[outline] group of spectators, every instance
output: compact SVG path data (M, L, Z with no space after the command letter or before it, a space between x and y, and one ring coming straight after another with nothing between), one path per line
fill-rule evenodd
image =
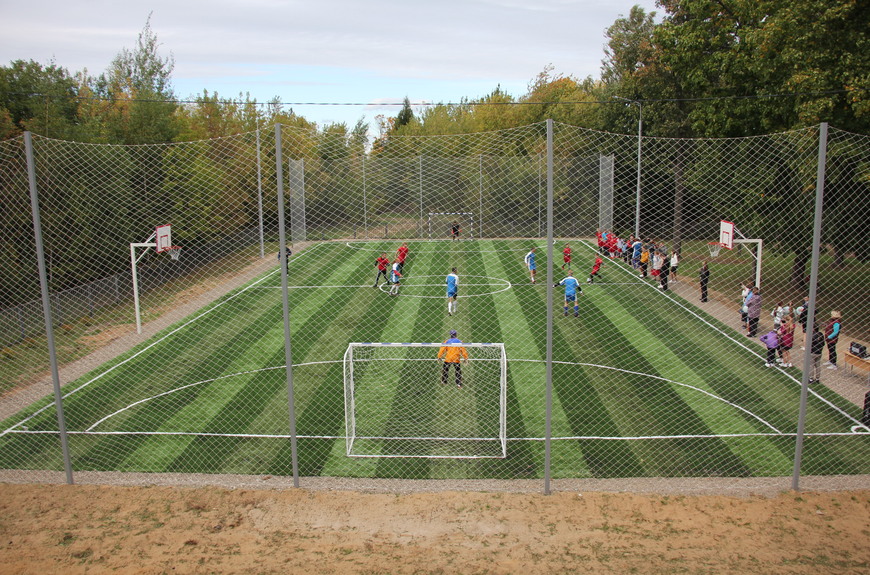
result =
M807 333L809 298L805 297L801 305L795 308L792 302L779 301L770 313L774 328L760 337L767 349L765 366L793 367L790 354L793 345L796 326L800 324L803 334ZM820 322L814 322L813 332L810 339L811 369L809 383L816 383L820 381L822 364L821 360L826 347L828 352L828 360L825 364L829 370L837 370L837 345L841 329L842 319L840 311L833 310L822 331L819 326ZM741 294L741 320L747 337L753 337L757 335L762 306L761 291L758 286L750 286L743 283Z
M677 275L679 264L679 251L675 250L669 254L666 246L662 241L647 239L643 240L631 234L627 240L619 237L611 231L598 229L596 233L596 237L600 253L607 255L612 259L622 258L625 263L630 265L636 270L641 278L647 278L648 274L659 282L658 288L667 292L669 280L677 283Z

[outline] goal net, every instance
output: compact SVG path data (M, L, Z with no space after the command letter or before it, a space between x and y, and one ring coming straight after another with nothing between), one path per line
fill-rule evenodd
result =
M430 212L428 215L428 233L429 239L433 239L452 238L454 225L458 225L460 232L458 236L459 239L468 239L474 237L475 229L474 214L470 212Z
M503 343L465 343L446 346L438 343L350 343L344 357L344 382L347 455L353 457L493 458L506 458L506 412L507 362ZM443 363L437 358L442 347L464 348L469 358L459 364L461 370L458 374L455 365Z

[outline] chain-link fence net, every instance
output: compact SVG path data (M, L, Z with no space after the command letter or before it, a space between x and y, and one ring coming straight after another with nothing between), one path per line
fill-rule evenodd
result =
M870 332L870 257L864 246L870 189L870 138L824 127L741 139L665 139L619 135L548 122L498 132L434 137L386 137L366 154L327 134L287 127L215 140L148 146L85 145L34 136L31 151L36 189L30 187L25 139L0 143L2 275L0 279L1 467L27 476L28 470L65 470L61 433L68 437L70 470L291 475L295 465L300 476L424 479L485 479L791 476L798 454L803 475L870 475L870 414L864 409L869 359L863 358ZM390 446L378 441L361 457L349 450L361 421L348 409L346 353L351 342L441 343L452 337L464 342L504 343L507 370L502 399L471 368L457 389L452 368L445 386L437 346L405 346L421 357L378 363L390 369L365 370L366 419L378 427L365 437L401 437ZM52 350L62 367L64 431L47 374ZM37 254L44 254L54 339L46 338ZM170 223L178 261L154 249L156 227ZM813 258L816 204L823 191L820 255ZM722 220L735 225L732 250L719 245ZM35 231L31 190L36 193L41 226ZM405 423L439 431L404 434ZM812 324L804 326L809 315L821 332L812 344ZM500 453L470 453L475 443ZM816 186L822 156L825 186ZM285 299L290 337L285 338Z

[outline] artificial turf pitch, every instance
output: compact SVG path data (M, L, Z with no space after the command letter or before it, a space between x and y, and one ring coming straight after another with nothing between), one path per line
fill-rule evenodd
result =
M300 475L424 478L534 478L543 476L546 423L546 252L544 241L486 240L454 242L413 242L399 297L373 287L375 258L382 251L393 254L396 242L320 243L292 256L288 270L293 390ZM581 280L580 317L562 316L563 289L554 287L551 472L553 477L786 476L792 474L801 389L799 371L765 368L759 347L670 292L663 293L619 261L605 263L601 278L590 286L584 281L594 258L593 246L575 240L575 276ZM64 386L64 411L74 470L263 474L288 475L292 466L280 267L276 268L199 311L98 370ZM505 343L508 358L507 457L479 459L347 457L342 357L349 342L441 342L452 328L464 341ZM860 409L819 385L808 396L802 472L824 474L870 473L870 434L850 432L861 416ZM49 397L3 422L0 440L0 468L62 469L57 417ZM437 370L430 378L400 374L385 381L390 413L373 414L394 428L409 420L475 413L475 381L462 390L440 388ZM442 283L451 266L460 271L459 313L448 316ZM538 243L538 282L532 286L522 256ZM560 256L554 279L564 278ZM482 410L480 418L492 418L491 410ZM426 393L424 402L407 401Z

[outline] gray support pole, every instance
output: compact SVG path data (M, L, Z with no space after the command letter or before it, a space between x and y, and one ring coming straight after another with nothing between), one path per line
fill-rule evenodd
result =
M258 199L259 221L260 251L261 258L265 258L264 237L264 217L261 162L261 147L260 138L259 119L257 116L256 143L257 165ZM283 248L283 246L279 246L279 253Z
M32 206L32 216L34 228L36 251L46 332L55 400L56 411L66 478L68 484L74 484L73 478L67 431L64 417L62 396L55 340L53 332L53 322L45 258L37 187L36 183L32 136L30 132L26 130L24 137L28 177Z
M368 239L367 208L366 168L366 158L364 154L361 159L362 163L362 172L363 194L363 219L364 231L363 235L366 240Z
M290 312L287 267L281 259L281 275L285 349L286 375L288 392L289 414L289 430L291 441L291 448L292 470L294 487L299 487L298 457L297 452L296 421L292 361L292 352L290 328ZM286 236L284 210L283 164L282 155L281 124L275 124L277 195L279 246L282 251L286 245Z
M542 212L541 189L541 185L542 175L541 168L542 156L540 152L538 154L538 170L537 168L538 176L538 226L536 236L537 237L541 235L543 230L542 223Z
M807 327L803 371L801 387L799 414L793 472L792 489L796 491L800 489L799 485L803 446L808 392L808 380L812 361L811 352L812 335L814 331L821 237L825 172L826 172L826 156L828 132L828 123L821 123L820 127L817 169L816 196L813 239L807 320Z
M423 234L424 208L423 189L423 158L422 154L419 158L419 168L418 166L419 174L420 202L419 236L422 240Z
M483 156L482 153L479 157L479 203L478 226L478 235L480 239L483 239L483 169Z
M641 167L642 155L642 129L643 125L642 114L642 104L638 101L639 110L638 133L637 158L637 170L636 193L635 236L636 238L640 238L640 217L641 195L641 181L642 171Z
M552 378L553 356L553 284L554 278L553 261L553 223L554 211L553 200L554 196L553 175L553 119L547 119L547 128L547 314L546 337L546 369L545 434L544 485L544 494L548 496L551 492L550 486L551 470L552 410L552 403L553 383Z

